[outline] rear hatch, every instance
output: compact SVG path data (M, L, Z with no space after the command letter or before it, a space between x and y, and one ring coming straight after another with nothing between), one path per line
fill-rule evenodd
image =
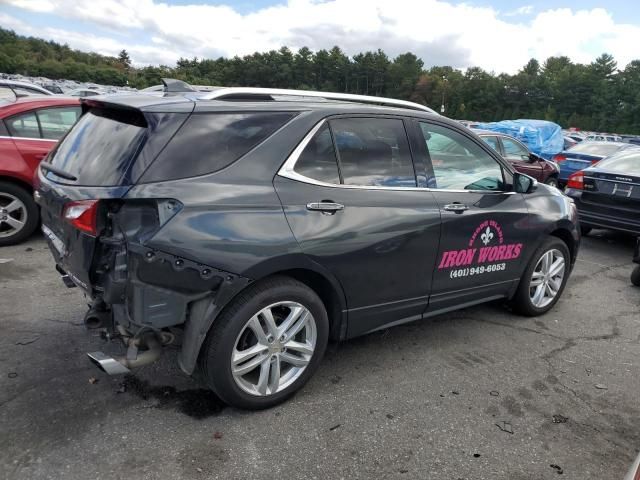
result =
M83 115L42 164L36 176L36 198L41 207L42 227L59 269L64 270L76 283L90 293L94 284L97 238L107 229L109 212L121 206L122 199L183 123L193 108L193 103L183 101L181 106L164 109L170 111L158 112L157 106L145 112L136 105L141 99L125 97L123 102L95 100L83 101Z

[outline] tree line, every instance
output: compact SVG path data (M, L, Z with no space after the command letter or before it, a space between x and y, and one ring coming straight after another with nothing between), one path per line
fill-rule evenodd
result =
M121 86L127 85L138 88L159 84L162 77L177 78L196 85L251 86L318 90L391 97L419 102L438 110L444 105L444 114L452 118L482 121L523 118L547 119L568 127L620 133L640 133L640 60L635 60L620 70L612 55L603 54L589 64L574 63L566 56L549 57L542 64L533 58L515 74L496 74L475 66L464 71L447 66L425 67L421 59L409 52L390 58L380 49L348 56L338 46L313 52L305 46L294 53L287 47L241 57L209 59L203 58L180 58L174 67L165 65L134 68L125 49L116 57L78 51L52 41L17 35L13 31L0 28L0 72Z

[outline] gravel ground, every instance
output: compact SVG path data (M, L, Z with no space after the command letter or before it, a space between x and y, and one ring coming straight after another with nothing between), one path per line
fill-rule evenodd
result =
M640 446L640 308L640 290L629 285L633 239L599 231L584 240L579 260L560 303L547 316L531 319L515 316L494 303L379 332L331 347L317 374L297 396L284 405L263 412L243 412L228 407L176 368L176 349L168 349L159 362L137 371L134 378L108 377L91 366L84 352L111 348L81 325L86 305L78 289L66 289L58 278L43 239L36 237L22 245L0 249L0 478L15 479L209 479L334 478L357 479L556 479L621 479Z

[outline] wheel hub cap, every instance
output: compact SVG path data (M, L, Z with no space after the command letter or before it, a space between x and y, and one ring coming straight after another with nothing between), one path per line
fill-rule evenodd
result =
M529 287L530 293L530 298L533 305L539 308L545 307L551 303L558 294L563 282L565 271L565 260L561 251L553 249L546 252L541 256L536 265L532 274Z
M317 336L315 320L309 310L297 302L283 301L265 307L257 313L245 324L237 338L232 352L231 369L234 381L244 392L257 396L265 396L274 394L288 387L300 377L314 354Z
M19 233L25 226L27 218L27 210L25 204L15 196L6 192L0 192L0 238L5 238L13 236Z

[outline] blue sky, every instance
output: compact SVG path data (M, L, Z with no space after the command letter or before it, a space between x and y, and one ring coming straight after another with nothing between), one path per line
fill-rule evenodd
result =
M338 45L349 54L381 48L392 57L410 50L422 58L426 65L449 65L459 68L478 66L496 72L516 72L531 56L542 60L552 55L567 55L575 61L589 62L602 52L612 53L622 67L640 54L640 10L624 0L543 0L539 1L471 0L464 2L440 0L292 0L277 2L270 0L210 1L196 0L0 0L0 25L22 34L36 36L68 44L73 48L113 55L125 47L136 64L172 64L180 57L209 57L242 55L287 46L294 50L306 45L314 50Z

